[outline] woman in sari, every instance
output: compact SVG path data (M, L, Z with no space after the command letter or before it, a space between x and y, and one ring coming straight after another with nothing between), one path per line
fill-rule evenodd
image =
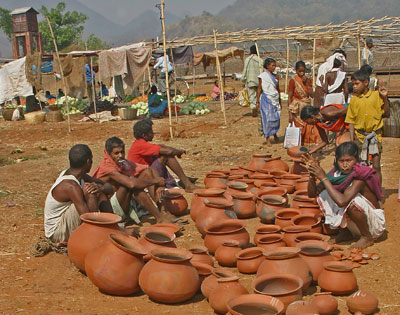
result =
M168 105L168 101L166 100L164 96L158 94L157 91L157 86L153 85L149 94L148 97L149 114L154 117L162 117L165 110Z
M288 89L289 111L289 123L294 123L296 127L301 127L302 145L317 144L321 139L317 128L313 125L308 124L300 118L300 114L303 107L311 104L312 86L311 80L305 76L306 68L304 61L298 61L295 66L296 74L295 78L290 80Z
M264 67L266 70L258 76L259 82L257 93L257 101L256 106L260 113L259 118L259 131L266 139L266 145L271 147L270 136L273 135L276 144L278 141L277 132L279 131L280 125L280 112L282 108L280 96L279 83L278 79L273 72L276 67L276 61L272 58L267 58L264 63Z

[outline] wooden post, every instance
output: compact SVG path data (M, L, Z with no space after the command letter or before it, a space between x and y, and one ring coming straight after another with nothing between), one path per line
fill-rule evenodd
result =
M260 74L263 72L263 68L261 59L258 45L257 41L255 41L255 44L257 53L259 66L259 70Z
M175 81L174 98L174 110L176 121L177 123L178 121L178 115L176 105L177 86L176 75L177 72L175 71ZM174 61L173 52L172 48L170 48L170 51L173 67L175 69L175 65Z
M213 30L214 36L214 43L216 59L216 66L217 74L219 81L220 89L219 87L220 93L220 97L221 111L223 112L224 120L224 124L227 125L226 114L225 109L224 94L224 90L221 72L221 70L218 53L217 44L216 30L215 29Z
M142 91L142 97L144 100L145 92L145 84L146 74L144 71L143 76Z
M300 59L300 45L301 44L297 43L296 48L296 61L299 61Z
M192 94L195 95L195 68L194 61L192 65L193 81L193 88L192 86L193 91Z
M71 133L71 127L70 110L67 95L67 87L63 71L59 55L58 49L54 35L49 18L46 16L47 23L48 23L52 38L56 53L56 55L60 68L60 72L65 92L65 98L67 110L68 124L68 132Z
M358 20L358 33L357 37L358 49L358 68L361 68L361 42L360 44L361 28Z
M366 58L367 64L369 64L369 55L367 51L368 47L367 46L366 38L364 38L364 46Z
M168 67L166 48L166 34L165 27L164 6L164 0L161 0L161 20L162 24L163 42L164 62L165 75L167 95L168 106L169 122L170 135L171 139L173 139L172 118L171 108L170 95L169 78L168 69L167 65Z
M312 82L313 88L314 90L316 86L315 69L315 63L316 47L316 40L314 37L313 42L313 49L312 66Z
M97 112L97 107L95 91L95 84L93 76L93 59L91 55L90 60L90 69L91 73L92 89L93 98L95 114L96 119L100 124L100 120L98 119ZM87 52L88 48L87 50L87 44L85 41L85 46ZM100 89L101 91L101 88Z
M287 65L286 69L285 84L285 94L287 94L288 90L288 80L289 70L290 54L290 50L289 41L290 40L286 39L287 51L287 60L286 58Z

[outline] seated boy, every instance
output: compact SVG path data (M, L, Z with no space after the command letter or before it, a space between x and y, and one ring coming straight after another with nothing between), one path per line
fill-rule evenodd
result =
M365 248L374 244L374 240L380 237L385 230L385 221L384 212L380 207L379 201L383 198L382 188L375 170L367 166L358 164L358 146L353 142L345 142L336 148L334 168L326 175L324 171L319 165L318 161L313 160L310 154L301 158L306 165L310 173L310 178L308 184L308 193L309 197L317 197L317 201L325 217L325 223L332 228L342 228L343 230L331 241L338 242L353 239L355 235L360 235L360 239L351 246L355 248ZM316 179L320 179L320 183L316 185Z

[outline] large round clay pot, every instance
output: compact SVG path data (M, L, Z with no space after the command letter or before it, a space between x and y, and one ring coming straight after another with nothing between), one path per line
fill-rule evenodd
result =
M228 270L221 268L213 268L212 273L211 275L205 278L201 285L201 291L204 296L208 299L211 292L213 290L217 287L218 281L217 283L217 279L222 278L227 278L235 276L235 274Z
M177 303L185 301L194 296L198 289L199 283L199 276L195 267L189 262L193 255L189 251L182 249L161 248L152 250L151 255L151 259L143 268L139 277L139 283L141 288L149 297L158 302L167 303Z
M273 176L269 174L260 173L256 173L252 175L250 175L250 178L254 180L254 185L257 187L261 187L263 184L268 183L275 183L274 178Z
M138 281L140 272L144 265L143 257L146 253L135 238L127 235L119 234L109 234L110 241L99 247L91 251L86 255L85 264L85 271L90 280L103 292L114 295L127 295L135 293L140 289Z
M283 239L283 235L278 233L274 234L269 234L264 236L259 239L258 238L257 246L263 249L264 250L271 250L278 247L285 247L286 245L285 241Z
M239 242L234 240L230 240L232 241L227 241L225 242L217 248L214 255L216 260L218 261L219 265L226 267L235 267L237 261L236 254L242 250L239 246Z
M302 177L300 175L292 174L287 174L280 176L280 177L278 181L280 185L286 185L295 186L298 180L300 180Z
M253 240L255 244L258 244L258 241L260 238L269 234L272 234L279 233L281 229L280 226L275 225L271 224L263 224L259 226L257 226L255 235L254 236Z
M254 169L256 170L261 169L263 168L265 164L265 160L268 158L271 158L272 155L268 154L253 154L252 160L250 162L248 166L248 168Z
M332 261L323 263L324 268L320 274L318 278L318 284L322 290L331 292L335 295L346 295L352 292L356 289L357 285L357 280L352 270L353 268L352 264L348 262L338 261Z
M287 199L283 197L275 195L266 195L261 198L262 200L262 204L258 212L258 208L257 210L257 215L261 220L262 223L274 223L275 217L275 212L280 209L285 208L287 204Z
M295 315L304 314L315 315L319 314L318 311L317 307L308 301L298 300L300 301L295 301L290 304L289 305L286 310L286 315Z
M247 274L252 274L256 273L260 265L264 260L263 252L264 252L262 248L256 247L252 247L240 251L236 254L237 262L237 267L239 271L239 272Z
M243 248L247 246L249 242L249 234L245 228L245 224L243 221L236 219L230 219L222 222L215 223L207 226L205 230L206 231L206 235L204 239L205 246L207 247L210 253L214 254L217 248L221 245L227 240L235 240L239 242L239 246Z
M308 183L309 179L306 177L302 177L296 181L295 188L296 191L301 190L307 190L308 188Z
M265 295L257 294L246 294L234 298L228 301L227 304L229 314L235 315L252 314L267 314L276 315L283 314L284 310L284 305L279 299Z
M213 188L226 189L228 181L228 176L221 173L208 173L205 178L204 183L206 188Z
M181 227L180 226L176 224L170 223L164 222L166 223L157 223L145 228L144 227L143 233L147 233L147 231L152 230L158 230L158 231L167 233L168 235L171 234L171 233L176 235L177 234L181 231Z
M319 205L315 204L297 204L296 207L302 215L322 215Z
M248 294L248 292L239 282L239 277L235 276L234 277L224 278L219 278L217 281L218 283L216 288L210 293L209 298L209 303L216 313L222 314L226 314L228 312L227 303L230 300L241 295Z
M256 213L256 205L255 203L253 194L246 192L237 192L233 194L232 193L233 203L233 211L236 213L237 217L241 219L253 217Z
M308 197L308 193L307 190L300 190L294 192L293 197L291 204L292 207L298 207L298 205L305 205L310 204L317 205L316 198L314 198Z
M243 178L247 178L248 176L248 171L245 170L241 168L236 168L238 169L231 169L230 174L228 175L232 176L236 176L238 175L242 177Z
M300 250L299 248L291 247L281 247L270 250L272 251L265 251L264 255L266 258L260 266L257 272L257 277L266 274L292 274L297 276L301 278L303 282L303 290L306 290L309 286L312 280L312 276L311 271L306 262L299 256Z
M262 169L269 170L281 170L287 172L289 171L289 168L287 164L281 160L281 157L276 157L274 158L270 158L265 160L265 163Z
M296 226L288 226L283 229L284 235L283 239L287 245L288 246L295 246L296 244L295 239L299 233L310 232L311 227L309 226L302 226L298 225Z
M184 196L180 193L176 192L167 192L164 196L164 200L163 202L166 209L168 211L173 214L173 215L178 216L184 215L188 207L188 205L187 201Z
M256 212L260 212L263 204L262 199L263 196L272 195L276 195L281 196L287 199L287 191L285 188L279 187L263 187L262 189L257 192L256 193L256 199L257 197L256 204Z
M195 267L198 273L199 277L199 283L197 292L198 291L199 291L203 281L204 281L204 279L211 275L213 268L213 267L208 264L206 264L190 260L191 264Z
M121 217L117 215L109 213L90 212L81 215L82 224L75 230L71 234L68 241L68 254L69 258L77 268L84 272L85 270L85 259L87 254L92 250L102 245L109 240L109 233L126 234L123 230L119 228L118 224L121 220Z
M300 211L295 208L282 208L284 209L280 209L275 212L275 224L281 226L279 227L283 228L287 226L293 225L293 223L291 221L292 218L300 214Z
M197 262L210 265L210 266L214 266L214 261L212 257L207 253L207 248L204 246L200 245L196 245L191 247L188 249L192 254L192 257L190 261L191 263L196 262Z
M156 229L152 229L151 227L146 230L141 238L139 238L138 243L145 249L148 254L144 255L144 260L147 261L151 258L150 252L154 249L158 249L167 247L170 248L176 248L176 244L174 242L175 234L170 233L170 234L166 231L160 231Z
M233 219L237 217L232 208L233 202L226 200L228 199L223 199L212 201L206 199L204 200L205 208L196 216L196 227L201 234L204 235L206 234L205 229L208 225L219 222L224 221L228 219Z
M346 300L348 309L351 313L361 312L363 314L374 314L376 311L378 307L379 302L375 295L365 290L358 290L358 291L349 296Z
M223 195L225 191L224 189L218 189L213 188L209 189L198 189L194 190L194 195L191 202L190 213L190 215L193 221L196 221L197 214L201 212L205 207L204 200L207 199L211 201L214 201L221 198L224 199Z
M235 193L247 192L248 185L247 184L243 182L229 181L227 185L228 186L227 191L230 195L237 194Z
M321 217L317 217L313 215L297 215L291 219L293 225L303 225L310 226L310 232L319 233L323 232L322 231L321 221Z
M332 246L326 242L317 240L307 240L309 241L304 241L297 243L296 247L300 248L300 257L306 262L310 269L312 273L313 278L313 282L316 283L319 275L323 269L323 263L328 261L332 261L334 260L330 253Z
M318 310L320 315L333 315L336 311L338 307L338 302L336 298L332 296L332 292L322 292L320 293L316 293L313 297L311 301L312 304L316 306Z
M252 288L254 292L260 294L269 296L277 298L284 304L284 312L291 302L302 299L302 292L303 282L301 278L295 275L291 274L265 274L261 276L254 279L252 283Z
M330 237L319 233L305 232L301 233L298 233L295 238L295 243L298 243L303 241L314 240L322 241L327 242L330 238Z

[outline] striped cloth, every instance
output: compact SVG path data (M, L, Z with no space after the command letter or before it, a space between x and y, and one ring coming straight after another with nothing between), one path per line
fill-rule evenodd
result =
M384 122L383 127L383 136L386 137L391 137L400 138L400 102L393 102L390 108L390 114L389 118L384 118L383 121Z

